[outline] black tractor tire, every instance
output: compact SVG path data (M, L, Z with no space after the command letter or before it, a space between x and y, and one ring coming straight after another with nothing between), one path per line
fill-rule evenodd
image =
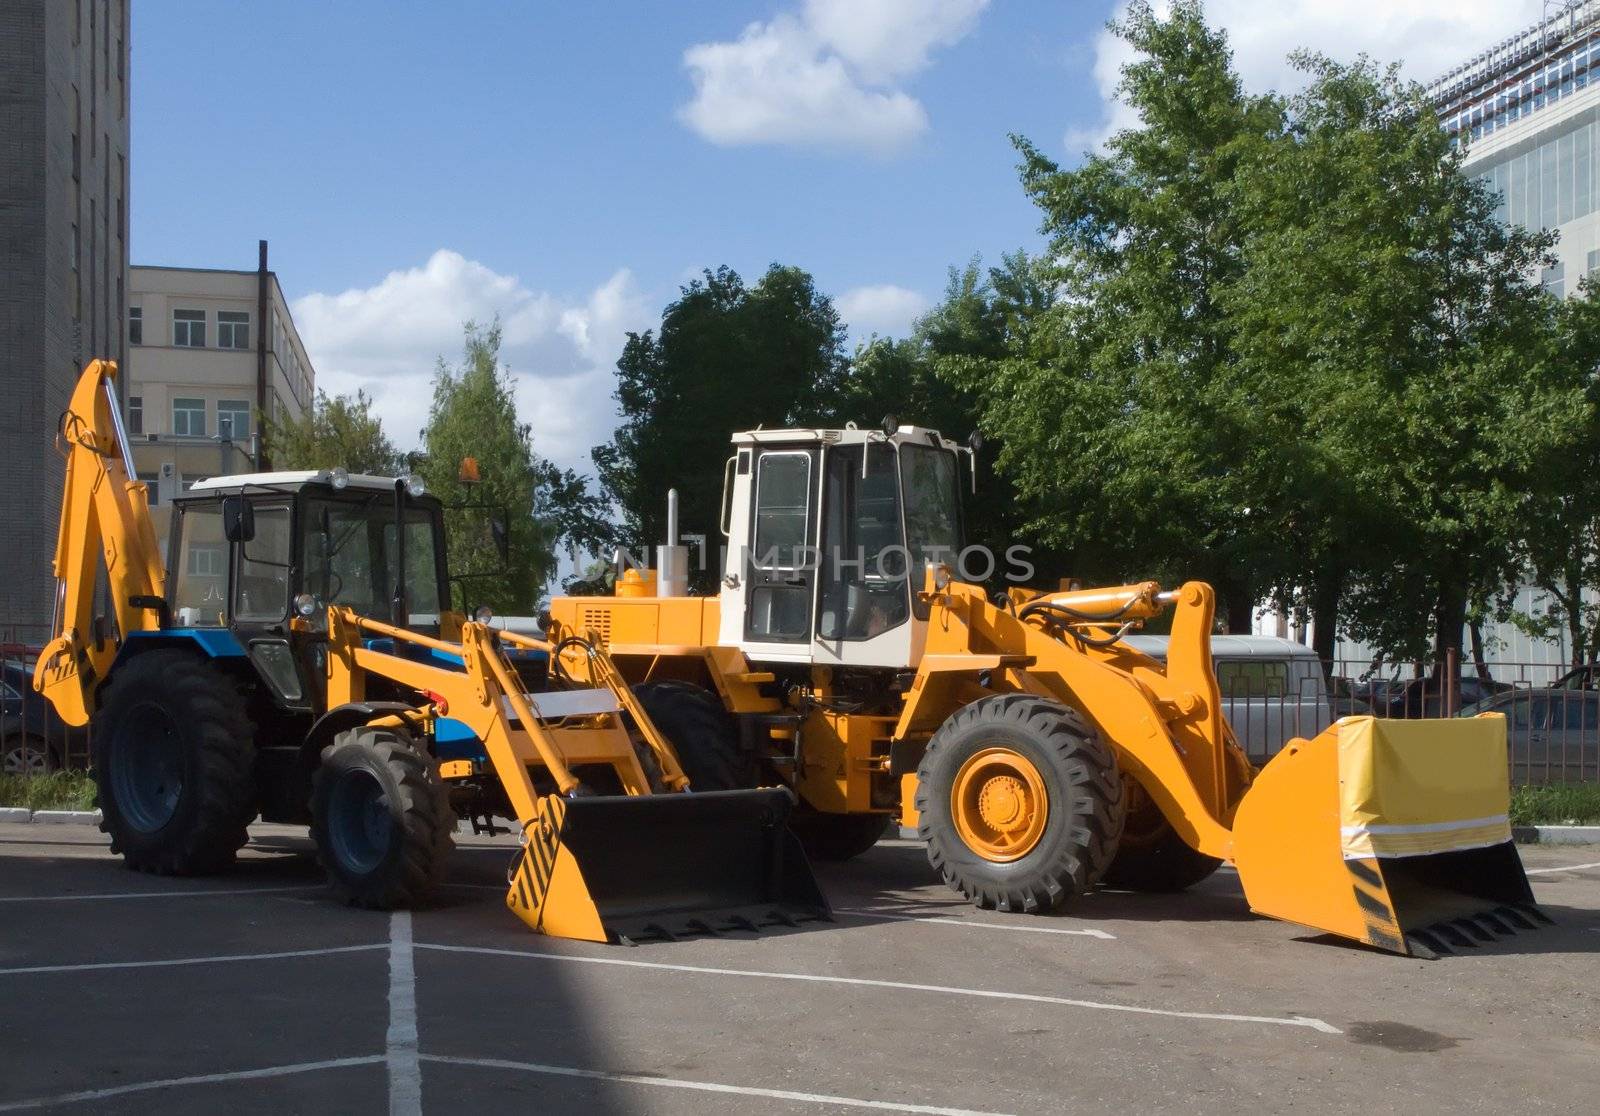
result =
M792 813L789 822L790 830L797 836L810 859L836 862L849 860L870 850L883 836L891 820L890 816L882 814L842 814L821 812L802 805Z
M317 855L335 892L352 905L369 909L388 910L418 905L438 882L453 844L456 816L450 804L449 793L431 757L414 744L409 734L400 728L361 726L339 733L324 750L313 778L311 831Z
M164 875L199 875L219 871L231 865L247 838L247 826L257 812L252 726L246 714L246 701L234 681L208 661L180 649L144 652L116 669L106 686L92 722L93 770L102 817L100 828L110 836L112 852L122 855L129 868Z
M680 764L694 791L744 789L756 787L760 781L755 765L742 747L733 721L716 695L703 687L682 681L668 680L637 685L633 692L648 717L676 752Z
M927 855L946 883L981 908L1040 914L1058 909L1096 885L1114 856L1124 821L1124 785L1113 751L1078 712L1060 703L1026 694L1008 694L978 700L954 713L931 738L918 769L919 834L927 843ZM968 761L996 749L1025 758L1038 775L1048 804L1042 829L1030 846L1015 859L1002 859L969 845L956 826L953 792Z
M1176 832L1155 803L1130 777L1126 795L1129 807L1121 840L1116 854L1102 879L1102 884L1107 887L1148 892L1167 893L1181 891L1207 878L1219 868L1222 861L1199 852L1188 845Z

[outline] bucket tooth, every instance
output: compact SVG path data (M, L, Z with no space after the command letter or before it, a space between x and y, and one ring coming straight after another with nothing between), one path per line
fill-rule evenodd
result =
M1452 925L1460 929L1465 933L1479 942L1491 942L1495 939L1493 933L1479 924L1473 917L1466 916L1453 920Z
M1522 911L1516 907L1507 905L1495 908L1494 912L1515 929L1531 930L1536 929L1538 924L1534 922Z
M1430 933L1458 948L1475 948L1478 943L1466 934L1449 923L1437 923L1427 929Z
M1405 935L1404 941L1411 955L1424 960L1435 960L1444 955L1451 955L1453 951L1427 930L1419 930Z
M1507 923L1498 912L1488 911L1475 916L1479 923L1485 925L1496 934L1502 936L1510 936L1515 934L1515 927Z
M1519 903L1514 906L1536 924L1555 925L1555 920L1549 916L1540 908L1536 905L1531 903Z

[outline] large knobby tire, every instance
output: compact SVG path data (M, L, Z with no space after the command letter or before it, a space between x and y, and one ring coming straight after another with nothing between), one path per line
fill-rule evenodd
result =
M981 908L1033 913L1054 910L1096 885L1114 856L1124 820L1124 788L1113 751L1077 712L1062 704L1020 693L978 700L953 714L930 740L918 770L919 835L927 842L928 858L947 883Z
M312 834L320 860L336 893L354 906L385 910L421 903L437 882L452 846L456 820L446 788L431 758L415 746L408 733L396 728L362 726L340 733L324 750L312 783Z
M247 826L256 813L253 734L243 698L234 681L208 662L184 650L146 651L118 668L108 682L93 720L94 774L102 817L100 828L110 835L112 852L121 854L129 868L161 874L192 875L214 872L229 866L247 839Z
M871 849L883 836L891 819L889 815L864 813L852 814L826 813L802 805L796 808L789 820L789 828L799 839L810 859L826 861L843 861L851 859Z
M1194 850L1178 835L1154 801L1137 782L1129 778L1127 784L1128 813L1119 847L1101 882L1108 887L1151 892L1174 892L1183 890L1208 877L1220 867L1222 861Z
M652 723L662 733L677 755L680 764L694 791L745 789L757 786L759 781L755 766L740 744L734 724L718 697L702 687L686 682L670 680L642 684L634 688L634 694Z

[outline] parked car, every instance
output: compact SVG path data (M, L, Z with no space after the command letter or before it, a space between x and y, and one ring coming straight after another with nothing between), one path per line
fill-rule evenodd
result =
M1563 675L1553 684L1553 688L1575 690L1600 690L1600 664L1589 663L1572 670Z
M1434 718L1446 715L1442 678L1424 677L1393 683L1383 691L1376 691L1371 703L1374 715L1393 718ZM1463 675L1459 681L1458 708L1464 708L1513 689L1510 684L1485 680L1471 675Z
M1506 716L1512 784L1516 785L1600 779L1600 692L1558 687L1498 693L1461 710L1462 717L1497 711Z
M1239 743L1254 760L1261 761L1277 753L1290 739L1313 737L1334 721L1321 662L1308 646L1274 636L1212 636L1212 653L1225 713ZM1166 636L1138 635L1124 637L1129 646L1164 662L1168 643Z
M31 669L18 662L0 664L0 770L7 774L36 774L60 769L69 764L82 764L87 758L86 735L84 730L69 726L61 720L49 702L33 690Z

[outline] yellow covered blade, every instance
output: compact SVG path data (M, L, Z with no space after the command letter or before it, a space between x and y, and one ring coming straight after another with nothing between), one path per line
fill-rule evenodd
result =
M1502 715L1443 720L1381 720L1370 717L1346 717L1310 741L1294 741L1263 768L1240 805L1234 822L1235 860L1249 904L1256 912L1334 933L1392 951L1428 957L1549 921L1537 908L1510 833L1506 733Z

